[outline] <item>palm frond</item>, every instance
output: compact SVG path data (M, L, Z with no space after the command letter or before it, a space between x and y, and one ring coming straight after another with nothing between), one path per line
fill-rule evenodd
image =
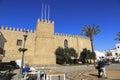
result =
M92 38L93 36L99 34L101 31L98 25L92 24L94 25L85 25L85 26L82 30L82 31L84 34L85 35L88 37Z
M117 37L113 40L117 40L120 41L120 32L119 31L116 35Z

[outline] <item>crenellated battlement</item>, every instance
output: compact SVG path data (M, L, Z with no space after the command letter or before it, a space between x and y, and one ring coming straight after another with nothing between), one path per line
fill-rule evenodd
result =
M1 28L0 26L0 30L4 30L15 31L20 32L24 32L26 29L18 28L17 28L13 27L15 28L11 27L5 26L7 27L3 26ZM33 30L30 30L28 29L26 30L30 33L34 33Z
M15 28L11 27L5 26L7 27L3 26L1 28L0 26L0 30L7 30L11 31L24 32L26 29L18 28L17 28L13 27ZM73 38L79 37L87 39L89 38L85 37L84 37L80 35L74 35L61 33L54 33L55 36L59 36L68 37L75 37ZM30 30L28 29L26 30L30 33L34 33L33 30ZM40 19L37 21L40 22L45 22L43 21L39 21ZM52 24L53 24L53 22L49 22ZM47 23L48 23L48 22L47 21Z
M49 19L49 21L41 19L38 18L37 23L44 23L48 24L46 23L50 24L54 24L54 21L50 21Z
M89 38L85 37L84 37L80 35L76 35L66 34L60 33L56 33L53 35L57 36L70 37L75 37L73 38L79 37L87 39Z
M65 34L61 33L56 33L53 35L58 36L70 37L76 37L76 35Z

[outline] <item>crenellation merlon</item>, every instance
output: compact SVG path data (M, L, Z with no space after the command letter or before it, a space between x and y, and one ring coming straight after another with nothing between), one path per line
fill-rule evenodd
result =
M29 31L31 30L27 29L28 32L31 32Z
M5 30L8 30L8 26L7 27L6 25Z
M31 33L33 33L33 30L30 30Z
M7 27L2 26L0 29L2 30L15 31L20 32L24 32L26 29L19 28L15 28L14 26L14 28L6 26ZM28 32L31 33L33 33L33 30L31 30L27 29Z
M18 29L17 27L17 31L20 31L19 27Z
M79 37L77 38L89 39L88 37L84 37L80 35L76 37Z
M8 29L12 31L12 27L8 27L10 28Z
M38 18L37 23L43 23L54 24L54 21L50 21L49 19L49 21L41 19Z
M1 29L4 30L4 26L3 25Z
M24 31L22 30L24 29L20 28L20 32Z
M28 33L33 33L33 30L27 29Z
M69 37L78 37L80 35L74 35L61 33L56 33L53 35L58 36Z
M14 26L13 31L16 31L16 28Z
M53 34L56 36L61 36L71 38L69 37L78 38L89 39L88 37L84 37L80 35L74 35L68 34L58 33Z

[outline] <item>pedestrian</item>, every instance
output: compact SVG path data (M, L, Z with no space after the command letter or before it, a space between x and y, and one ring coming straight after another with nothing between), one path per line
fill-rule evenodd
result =
M98 64L98 65L100 69L98 78L99 77L101 77L101 73L102 73L102 77L107 78L106 75L106 71L105 64L106 66L104 59L101 58Z
M27 63L23 69L23 73L26 72L30 72L30 69L28 64Z
M102 77L101 76L101 72L100 65L100 60L98 59L96 63L96 68L98 71L98 78Z

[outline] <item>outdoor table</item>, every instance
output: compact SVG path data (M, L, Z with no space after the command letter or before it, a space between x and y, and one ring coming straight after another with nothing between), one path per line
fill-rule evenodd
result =
M27 72L27 73L30 79L31 78L35 78L36 80L38 73L38 71L33 71L31 72Z
M41 69L34 71L26 73L28 74L30 78L37 78L37 80L41 80L41 75L43 75L43 79L45 80L45 72L50 71L52 70L49 69Z
M41 80L41 75L43 75L43 79L45 80L45 72L50 71L52 70L49 69L39 69L38 71L38 75L37 80Z
M46 76L46 80L53 80L50 78L53 76L59 76L57 77L62 76L64 77L64 80L65 80L65 73L63 72L56 72L50 71L52 72L45 72ZM48 78L49 76L49 79Z
M29 75L37 74L39 72L35 71L31 71L33 72L28 72Z

